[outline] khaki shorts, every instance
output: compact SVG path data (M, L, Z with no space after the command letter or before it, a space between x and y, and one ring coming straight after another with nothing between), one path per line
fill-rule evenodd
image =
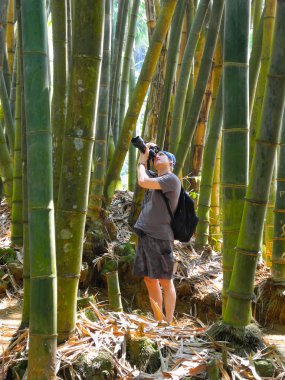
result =
M133 273L135 276L139 276L148 277L154 279L172 279L173 275L174 265L173 246L173 242L168 240L162 240L151 237L147 235L141 230L135 230L138 235L138 243L134 262Z

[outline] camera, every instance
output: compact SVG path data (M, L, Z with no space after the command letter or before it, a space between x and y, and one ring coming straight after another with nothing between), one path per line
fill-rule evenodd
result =
M139 136L132 138L131 143L143 153L145 153L146 149L146 145L143 139ZM156 145L149 147L149 155L148 160L149 160L153 159L160 150L158 146Z

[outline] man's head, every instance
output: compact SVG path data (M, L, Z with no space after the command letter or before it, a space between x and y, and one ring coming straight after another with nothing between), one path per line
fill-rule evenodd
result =
M169 167L172 171L177 159L175 157L172 153L165 151L159 151L156 155L154 159L154 165L156 169L164 167Z

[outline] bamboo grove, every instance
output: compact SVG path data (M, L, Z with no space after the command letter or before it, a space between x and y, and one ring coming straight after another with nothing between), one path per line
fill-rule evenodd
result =
M284 233L285 192L284 187L284 152L285 120L283 116L285 89L285 0L161 0L97 0L0 0L0 165L1 189L11 210L12 219L11 238L14 245L24 248L24 301L22 326L29 326L29 379L55 379L56 343L70 337L75 327L77 294L85 237L93 236L93 260L104 243L108 211L115 191L121 184L122 167L128 165L128 187L134 194L131 222L138 213L142 192L135 184L136 152L130 145L131 139L136 134L177 155L175 172L195 198L199 222L194 242L196 246L211 245L223 255L223 322L228 325L241 328L250 324L255 273L258 260L266 260L271 269L271 280L280 297L285 282ZM140 70L135 53L140 21L147 25L148 45ZM110 286L119 282L109 273ZM122 310L122 305L114 301L115 309ZM262 258L263 245L268 248ZM51 25L52 39L47 36Z

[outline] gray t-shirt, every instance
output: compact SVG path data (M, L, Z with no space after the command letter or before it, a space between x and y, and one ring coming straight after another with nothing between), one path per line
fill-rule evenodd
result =
M143 231L148 235L155 238L163 240L174 240L173 232L170 225L171 219L164 199L159 190L152 190L148 189L145 195L142 206L142 210L134 227ZM168 198L171 209L174 214L177 206L181 188L180 181L176 175L172 173L168 173L156 178L160 184L162 191L166 196Z

